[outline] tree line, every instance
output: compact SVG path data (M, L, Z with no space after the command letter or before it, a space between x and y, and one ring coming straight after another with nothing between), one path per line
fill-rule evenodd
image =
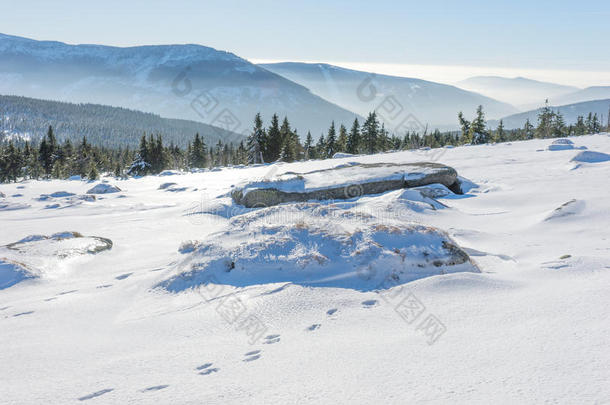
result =
M321 134L315 142L309 131L302 142L286 116L281 123L276 113L272 116L269 126L265 127L260 113L255 116L252 130L246 140L236 144L219 141L213 145L207 145L204 138L197 133L184 149L172 142L168 145L164 144L162 135L142 135L137 149L94 146L84 137L74 145L70 139L59 142L51 125L46 134L37 144L21 139L1 141L0 146L0 182L17 181L24 178L36 179L65 178L73 176L89 179L97 179L100 173L111 173L118 177L156 174L168 169L181 170L281 161L290 162L301 160L332 158L336 153L366 154L426 147L435 148L449 145L476 144L591 134L610 129L602 126L597 114L589 113L587 117L579 116L575 124L566 125L561 114L551 109L547 104L539 112L536 127L527 119L523 128L506 130L501 120L495 130L488 128L482 106L478 107L472 120L467 120L462 112L457 115L461 131L406 132L402 137L389 133L374 111L369 114L362 124L356 118L349 129L342 124L337 127L333 121L326 134Z

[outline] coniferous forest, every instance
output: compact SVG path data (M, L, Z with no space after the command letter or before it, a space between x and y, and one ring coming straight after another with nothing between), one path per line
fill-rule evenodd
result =
M280 161L290 162L302 160L331 158L335 153L368 154L398 150L443 147L449 145L480 144L598 133L609 128L602 125L596 113L584 117L580 116L575 124L567 125L560 113L553 111L548 105L540 111L537 123L526 122L522 129L505 130L501 120L496 129L487 128L484 110L480 105L472 119L468 120L461 111L457 116L462 131L408 132L402 135L390 134L375 112L371 112L361 124L357 118L349 127L331 122L328 131L315 139L309 132L302 141L296 129L291 127L288 117L281 119L274 113L267 127L259 113L255 116L252 129L246 140L238 143L224 143L220 140L210 145L196 132L184 148L171 141L168 145L161 134L141 135L138 148L99 146L99 142L94 145L84 136L77 142L72 142L70 137L60 142L54 128L50 126L39 142L21 139L5 139L0 144L0 182L9 182L21 179L66 178L73 176L90 179L97 179L101 173L108 173L118 177L156 174L168 169L185 170Z

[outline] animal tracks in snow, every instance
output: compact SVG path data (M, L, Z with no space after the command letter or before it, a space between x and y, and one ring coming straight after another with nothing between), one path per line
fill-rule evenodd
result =
M213 373L219 372L219 368L216 368L212 367L213 363L206 363L202 365L197 367L196 366L196 370L200 372L197 374L204 375L209 375Z
M245 357L244 362L249 362L257 360L261 357L261 350L255 350L249 352L244 355Z
M170 386L168 385L156 385L158 386L153 386L145 388L146 389L141 390L141 392L145 392L158 391L166 388Z
M78 398L79 401L83 401L95 398L105 394L113 391L115 389L111 388L108 388L110 389L105 389L98 391L95 392L82 397Z
M263 342L263 344L274 344L279 342L280 340L280 335L278 334L274 334L266 336Z

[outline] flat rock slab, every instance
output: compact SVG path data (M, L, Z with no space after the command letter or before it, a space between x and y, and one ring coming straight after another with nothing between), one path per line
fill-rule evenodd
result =
M352 199L364 195L377 194L397 189L423 186L431 184L442 184L457 193L461 193L457 173L453 168L441 164L428 162L402 164L388 163L362 164L354 163L333 168L303 173L288 172L277 176L268 180L248 183L237 188L231 193L234 202L249 208L271 206L287 202L302 202L312 200Z

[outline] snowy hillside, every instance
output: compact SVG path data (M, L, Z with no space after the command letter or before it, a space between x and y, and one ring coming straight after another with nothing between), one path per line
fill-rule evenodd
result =
M271 403L606 403L610 397L609 375L610 195L610 135L600 134L560 141L545 140L400 152L293 163L216 169L193 173L165 172L160 175L122 180L106 176L100 183L75 180L29 181L0 185L0 327L2 403L266 404ZM436 184L369 195L348 188L343 200L318 200L250 208L234 203L230 193L239 187L281 179L304 182L306 187L327 187L348 182L327 169L348 166L351 180L361 182L381 163L401 165L424 161L440 163L456 169L462 195ZM325 173L321 176L298 177L299 173Z
M0 94L5 94L79 103L94 103L122 107L160 114L165 117L194 120L239 133L249 132L255 113L260 112L267 121L273 113L288 115L292 124L304 135L309 130L316 134L327 129L331 121L351 123L356 115L313 94L306 88L259 67L231 53L193 44L128 47L124 48L96 45L71 45L59 42L40 41L0 34Z

